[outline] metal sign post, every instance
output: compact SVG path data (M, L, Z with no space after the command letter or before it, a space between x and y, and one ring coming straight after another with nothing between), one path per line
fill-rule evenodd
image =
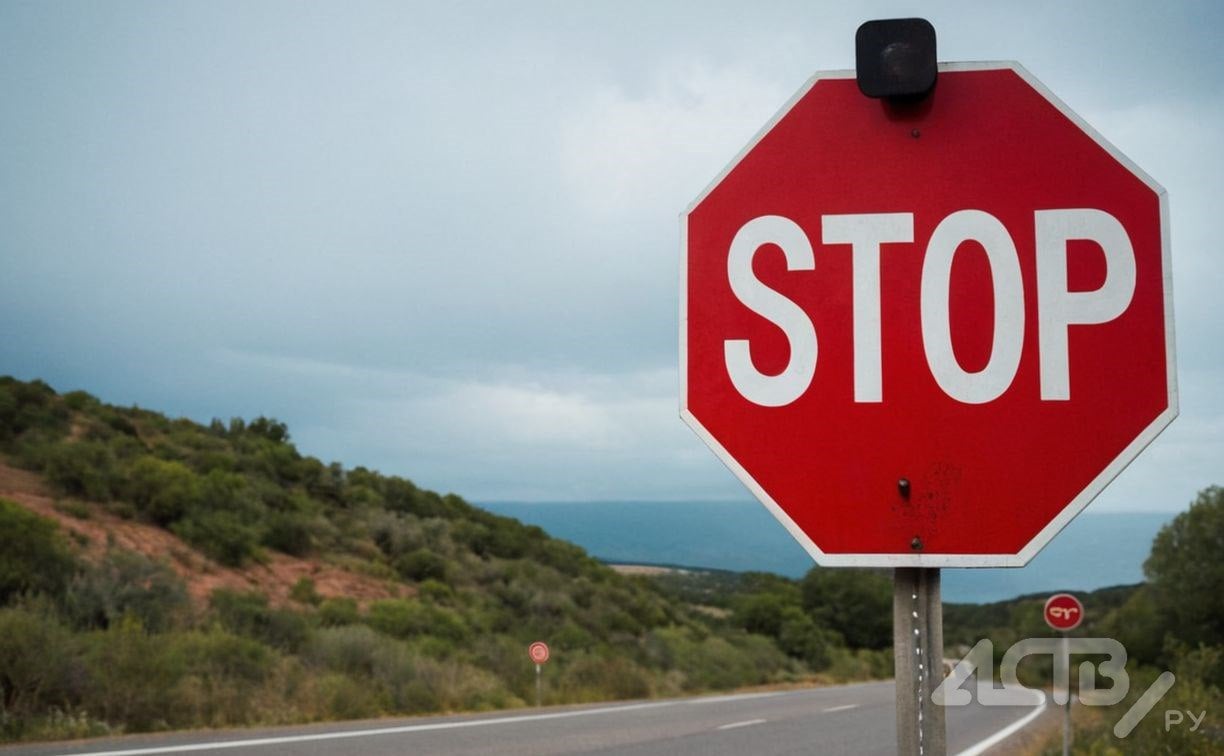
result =
M1060 593L1052 596L1045 602L1043 613L1046 623L1061 634L1061 653L1055 664L1055 682L1060 679L1066 680L1067 688L1063 695L1066 699L1061 702L1064 709L1063 722L1063 755L1068 756L1072 742L1070 656L1069 632L1078 627L1083 620L1085 612L1082 602L1072 594ZM1055 703L1059 703L1059 692L1052 682L1052 692Z
M946 752L946 723L944 707L933 703L932 693L942 680L943 644L940 570L936 568L897 568L894 572L893 620L898 753L922 756L944 756Z
M547 644L541 641L537 641L530 645L528 651L529 657L535 665L536 703L537 708L542 705L542 683L541 679L542 665L548 661L550 657L550 650Z
M1066 699L1064 703L1063 756L1069 756L1072 739L1071 704L1070 677L1068 676L1068 687ZM1069 637L1067 633L1063 631L1062 636L1062 654L1065 664L1069 665L1070 656Z

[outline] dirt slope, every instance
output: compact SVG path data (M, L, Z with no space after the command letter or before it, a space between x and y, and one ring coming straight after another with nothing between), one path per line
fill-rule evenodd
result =
M120 518L94 503L82 503L88 511L87 519L70 515L56 506L57 498L37 474L16 468L0 459L0 495L58 523L73 540L81 545L87 559L101 559L109 545L137 552L167 563L183 578L194 601L202 605L214 589L257 590L267 595L274 606L288 603L290 589L302 576L314 580L317 593L325 598L350 597L363 604L375 599L406 595L409 588L382 579L349 571L313 560L296 558L276 552L268 552L265 563L233 568L220 565L185 543L169 531L149 524Z

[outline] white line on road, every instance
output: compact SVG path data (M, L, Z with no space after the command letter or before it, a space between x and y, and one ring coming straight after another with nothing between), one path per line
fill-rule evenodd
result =
M723 695L717 696L707 696L681 701L689 705L700 705L716 703L732 702L773 697L785 695L788 691L773 691L771 692ZM806 688L797 692L807 692Z
M1043 713L1047 705L1047 697L1041 691L1035 691L1040 701L1040 705L1032 712L987 738L960 752L955 756L978 756L1028 725Z
M727 730L750 726L760 724L767 722L767 719L753 719L744 721L726 724L717 727L717 730Z
M676 705L677 701L662 701L582 710L453 722L445 722L361 730L338 731L299 735L201 743L84 753L71 756L149 756L153 754L166 754L285 744L303 742L432 731L568 718L672 706Z
M858 704L847 704L824 709L823 708L822 713L829 713L853 709L857 708Z
M152 756L156 754L184 753L340 739L390 735L551 720L675 706L712 704L806 693L812 689L700 697L692 699L660 701L559 712L498 717L487 719L441 722L370 729L333 731L308 734L194 743L74 754L71 756Z

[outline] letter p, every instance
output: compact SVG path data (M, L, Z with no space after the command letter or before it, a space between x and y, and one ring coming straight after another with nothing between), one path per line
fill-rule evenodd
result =
M1184 722L1184 715L1180 710L1175 709L1165 711L1165 728L1166 732L1170 731L1172 727L1180 725Z

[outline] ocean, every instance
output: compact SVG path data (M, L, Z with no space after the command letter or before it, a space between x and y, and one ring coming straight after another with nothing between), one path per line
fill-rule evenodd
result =
M552 535L573 542L601 560L619 563L646 563L742 571L764 571L800 578L814 565L810 557L758 502L752 501L713 502L479 502L480 507L541 527ZM1092 512L1090 506L1024 568L994 569L944 569L942 585L944 602L985 603L1036 593L1083 590L1143 582L1142 566L1156 534L1176 513L1134 513Z

